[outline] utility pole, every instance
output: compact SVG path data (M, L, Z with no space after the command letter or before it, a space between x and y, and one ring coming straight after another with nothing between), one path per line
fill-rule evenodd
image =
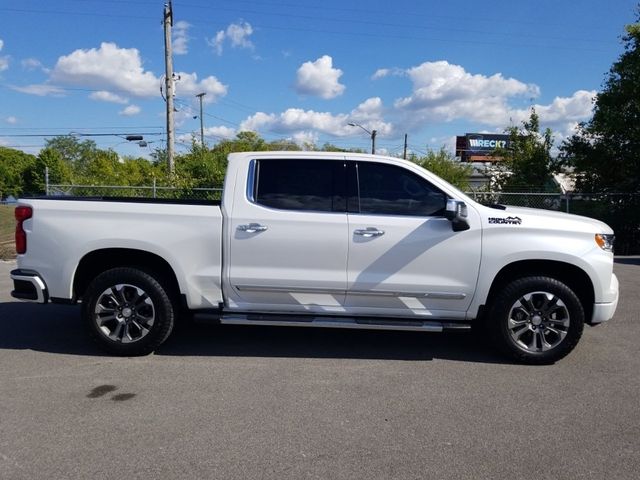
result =
M203 92L195 96L199 98L200 110L200 130L201 142L201 146L204 147L204 136L203 115L203 98L206 94L206 92Z
M406 161L407 155L407 140L408 136L405 132L404 139L404 144L403 155L403 159L405 159Z
M170 176L173 177L174 171L174 111L174 84L172 58L171 31L173 20L172 4L170 0L164 6L164 33L165 55L165 74L166 108L167 153L168 168Z

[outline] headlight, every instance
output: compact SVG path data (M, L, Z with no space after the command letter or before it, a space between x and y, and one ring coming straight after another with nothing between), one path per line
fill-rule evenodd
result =
M615 236L611 234L595 234L595 241L599 247L606 251L612 252L613 250Z

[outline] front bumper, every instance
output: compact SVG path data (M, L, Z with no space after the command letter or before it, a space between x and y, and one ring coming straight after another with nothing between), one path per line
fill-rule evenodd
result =
M48 291L44 281L37 272L28 270L21 270L19 269L11 271L10 276L14 283L14 289L11 293L12 297L21 300L42 303L47 303L49 299Z
M614 315L618 304L619 296L619 283L615 274L613 273L609 290L609 294L615 299L611 302L601 303L594 303L593 312L590 324L601 323L610 320Z

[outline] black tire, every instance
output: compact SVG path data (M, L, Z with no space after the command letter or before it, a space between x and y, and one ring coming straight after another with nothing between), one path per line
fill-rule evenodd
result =
M90 283L83 297L81 312L82 319L91 337L101 348L112 354L123 356L137 356L149 354L161 345L168 337L172 331L175 319L175 307L167 291L158 280L146 272L133 268L115 268L101 273Z
M583 331L585 314L581 303L576 294L565 284L553 278L542 276L531 276L517 279L508 284L495 296L487 316L487 325L495 345L505 354L519 362L529 364L547 364L552 363L564 357L574 349L581 337Z

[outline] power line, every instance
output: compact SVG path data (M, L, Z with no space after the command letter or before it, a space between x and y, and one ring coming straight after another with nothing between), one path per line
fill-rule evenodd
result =
M4 134L0 133L0 136L5 137L51 137L66 136L77 137L75 136L84 137L90 137L113 136L142 135L162 135L164 132L151 132L133 133L129 132L125 133L91 133L71 132L73 133L60 134L62 133L21 134Z
M466 40L455 38L437 38L403 34L385 33L384 37L388 38L465 44L496 45L511 48L550 48L564 50L575 50L595 52L607 52L604 50L589 48L558 45L517 43L500 41L486 41L475 39ZM184 4L183 6L190 6L200 8L211 8L217 11L224 10L246 14L251 13L258 15L276 15L280 17L285 17L316 20L320 19L330 22L345 21L367 25L387 26L392 28L404 30L412 25L362 21L355 19L333 18L268 12L264 11L249 11L237 9L228 9L217 7L209 7ZM275 30L311 32L324 34L380 38L380 33L356 32L351 29L339 30L332 30L312 29L307 27L277 26L253 23L252 27ZM6 8L0 8L0 11L6 11L22 13L75 15L88 16L156 20L155 17L136 16L55 10L37 10ZM590 39L568 38L544 36L547 40L571 40L609 44L609 42ZM510 38L519 38L509 32L498 32L492 31L474 31L477 33L491 35L501 35ZM437 30L452 31L450 28L430 27L415 24L414 28ZM211 25L208 23L197 21L188 22L195 25ZM464 32L473 33L472 31L465 29L459 29ZM530 36L538 38L535 34Z
M81 127L0 127L0 131L3 130L54 130L75 131L91 129L96 130L119 129L123 129L122 124L117 126L99 126L89 127L85 126ZM132 126L127 128L137 129L141 129L154 128L162 129L165 127L152 125L150 126Z

